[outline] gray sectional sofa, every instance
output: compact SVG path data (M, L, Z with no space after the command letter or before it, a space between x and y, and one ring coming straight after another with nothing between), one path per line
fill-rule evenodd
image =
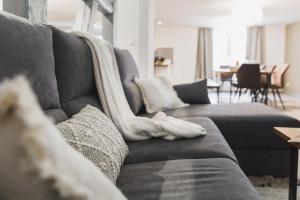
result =
M288 146L283 143L273 134L272 126L300 126L298 121L268 107L258 104L225 105L210 105L208 101L205 81L188 85L176 86L179 96L187 102L193 104L190 107L167 111L167 114L203 125L209 133L205 136L192 139L181 139L173 141L167 141L160 139L154 139L143 141L133 141L127 142L130 152L121 170L117 185L128 198L140 200L169 199L234 200L258 200L259 196L245 174L256 175L272 175L287 176L289 160ZM51 26L34 23L5 13L0 13L0 80L22 73L28 77L44 111L57 122L63 121L77 113L88 104L101 108L94 81L92 59L91 53L86 43L79 38ZM138 74L134 61L127 51L115 49L116 56L125 93L132 110L139 115L150 116L143 112L143 104L141 95L137 87L133 82L133 78Z

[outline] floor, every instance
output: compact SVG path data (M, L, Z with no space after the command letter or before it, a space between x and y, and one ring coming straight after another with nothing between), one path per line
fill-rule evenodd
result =
M267 176L263 177L249 177L250 180L260 195L262 200L288 200L288 179L286 178L274 178L270 176ZM298 195L296 200L300 200L300 195ZM298 186L298 190L299 192L299 188Z

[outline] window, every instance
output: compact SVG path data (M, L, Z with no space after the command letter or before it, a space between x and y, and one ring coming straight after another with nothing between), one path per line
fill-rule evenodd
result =
M78 10L80 9L79 6L81 6L80 0L48 0L48 24L50 24L56 27L60 28L64 30L69 30L73 29L75 22ZM97 35L102 35L103 29L102 31L103 25L103 15L99 10L95 15L93 21L94 23L92 28L92 32Z
M218 69L221 66L227 65L232 66L236 64L237 62L241 63L245 62L246 58L246 28L244 27L229 27L231 26L227 27L215 28L213 32L213 65L214 69Z
M81 0L48 0L48 23L64 30L68 30L72 29L74 25L77 12L79 8L79 4Z

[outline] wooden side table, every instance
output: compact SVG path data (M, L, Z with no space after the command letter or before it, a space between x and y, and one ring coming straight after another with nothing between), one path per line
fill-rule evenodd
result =
M290 162L289 181L289 200L296 200L297 196L297 184L298 164L298 149L300 149L300 143L289 143L291 148L290 151ZM295 137L300 135L300 128L293 128L279 127L275 127L274 129L276 134L281 137L284 141L288 142L291 139L295 138Z

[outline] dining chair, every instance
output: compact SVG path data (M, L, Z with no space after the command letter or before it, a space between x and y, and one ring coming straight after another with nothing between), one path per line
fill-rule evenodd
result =
M260 68L261 71L269 72L267 73L261 73L261 85L262 91L261 89L260 93L264 98L268 98L269 95L265 94L269 92L269 88L271 88L271 77L274 72L275 68L276 70L276 65L272 65L268 66L263 67L265 68ZM264 100L262 97L261 102L263 102ZM269 100L267 99L265 99L265 103L266 102Z
M284 88L284 77L286 73L290 66L289 64L284 64L284 65L280 67L276 67L272 75L271 80L271 87L274 99L275 104L277 107L276 95L276 93L281 103L283 109L285 109L285 106L281 96L279 90Z
M268 80L268 78L266 74L261 74L261 85L264 86L269 85L267 84L271 85L271 80ZM276 67L276 65L271 65L270 66L266 66L262 69L263 68L259 69L265 71L272 73L270 74L273 74Z
M252 98L252 102L253 101L257 102L258 95L260 91L261 87L260 67L260 65L258 64L243 64L238 70L236 73L236 81L232 80L232 86L238 89L234 92L240 96L238 98L239 100L242 93L242 90L245 89L250 90L250 94Z

